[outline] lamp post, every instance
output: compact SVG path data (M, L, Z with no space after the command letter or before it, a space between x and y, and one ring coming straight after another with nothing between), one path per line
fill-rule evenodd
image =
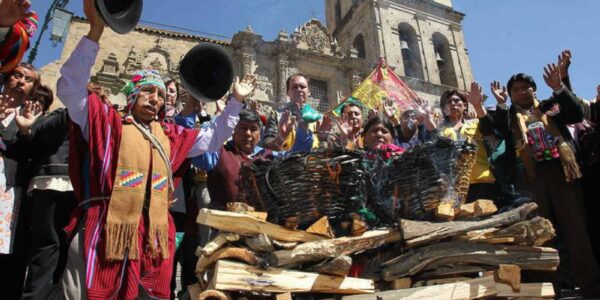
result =
M62 42L66 35L73 14L71 12L64 10L70 0L54 0L50 6L45 16L44 21L35 44L31 50L29 55L28 62L32 64L36 57L41 39L45 31L48 27L49 22L54 19L53 24L51 40L53 41L53 46L56 46L57 43Z

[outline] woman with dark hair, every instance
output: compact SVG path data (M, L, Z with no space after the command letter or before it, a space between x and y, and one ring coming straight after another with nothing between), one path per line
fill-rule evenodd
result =
M477 144L478 148L475 165L473 167L471 172L469 189L467 195L467 202L471 202L480 199L489 199L495 201L498 206L497 200L500 190L492 173L488 158L488 145L492 144L497 144L498 140L493 135L485 137L488 143L484 143L484 137L479 131L479 119L467 119L468 107L468 97L473 97L481 93L481 88L472 86L472 91L468 94L455 89L448 90L442 94L440 101L440 108L443 112L444 118L438 128L440 136L459 141L466 141Z
M365 149L372 154L377 152L382 158L387 159L394 155L398 155L404 152L404 148L392 144L396 137L396 133L392 124L388 119L380 116L375 116L367 121L362 132L365 148Z
M166 119L172 120L178 112L176 108L176 102L178 98L180 93L179 84L174 78L166 77L164 79L166 90L165 105Z

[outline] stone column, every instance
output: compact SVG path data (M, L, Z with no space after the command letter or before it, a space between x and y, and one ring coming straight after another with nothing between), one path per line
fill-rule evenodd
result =
M278 86L277 97L276 101L280 103L286 102L287 93L286 86L287 77L289 76L288 73L289 61L287 55L280 55L278 58L277 66Z

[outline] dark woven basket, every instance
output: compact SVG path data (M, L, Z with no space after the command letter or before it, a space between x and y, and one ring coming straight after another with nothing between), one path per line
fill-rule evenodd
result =
M272 161L258 161L251 165L243 166L241 171L240 190L245 201L259 210L268 211L269 221L280 224L284 224L291 219L296 221L301 229L306 228L323 216L327 216L332 223L340 222L348 218L350 214L359 211L364 205L366 193L365 173L362 166L362 152L346 151L340 150L319 150L309 153L302 153L294 154L286 158Z
M367 172L371 179L368 186L369 192L368 208L375 213L382 225L391 225L396 223L399 218L418 220L432 220L434 211L441 201L451 201L454 208L462 203L466 194L461 185L466 177L467 183L472 164L464 164L465 160L473 161L477 146L464 142L456 142L443 138L436 138L431 141L414 147L400 155L387 161L379 160L365 161Z

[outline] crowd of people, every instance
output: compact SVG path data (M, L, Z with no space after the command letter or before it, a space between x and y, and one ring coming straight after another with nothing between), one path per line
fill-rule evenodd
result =
M88 82L96 59L105 25L92 0L84 0L84 12L91 26L62 67L56 94L65 107L50 111L55 96L51 89L41 84L41 74L32 64L20 63L22 52L0 52L2 78L0 105L0 207L4 215L0 215L0 275L6 299L174 299L176 270L180 264L182 293L195 282L196 248L207 243L215 233L195 222L199 208L226 209L227 203L240 198L238 183L240 168L258 159L273 159L297 152L307 152L318 148L337 147L364 152L366 157L386 160L437 137L477 144L478 153L470 177L467 202L491 198L501 210L534 200L539 206L539 214L551 220L558 232L557 246L561 255L561 271L551 278L557 289L579 286L582 296L600 297L599 251L592 207L596 184L599 177L600 141L596 125L600 116L600 84L596 99L586 100L576 96L569 81L570 51L563 51L556 62L544 67L543 79L553 95L544 101L536 97L537 85L530 75L519 73L510 77L505 87L496 80L489 85L497 105L485 107L482 85L473 81L468 92L452 89L442 93L437 109L420 99L401 112L390 99L383 99L377 109L368 109L358 102L346 101L338 114L321 114L309 108L310 80L301 73L290 75L286 84L289 103L272 109L251 99L256 80L251 74L234 80L230 93L216 103L216 111L212 117L203 102L186 93L175 79L163 77L155 70L138 70L122 90L128 102L123 108L112 104L101 86ZM32 32L29 1L0 1L0 49L14 49L14 33L23 28L22 43ZM525 276L549 276L532 273Z

